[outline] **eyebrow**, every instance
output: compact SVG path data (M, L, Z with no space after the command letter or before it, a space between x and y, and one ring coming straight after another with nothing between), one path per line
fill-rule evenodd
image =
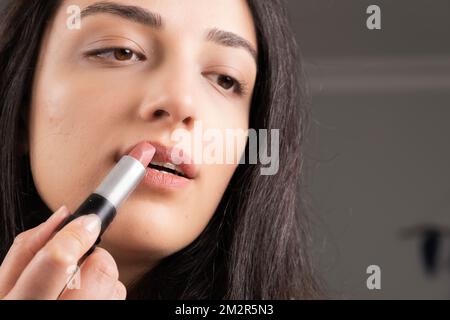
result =
M154 28L159 29L163 27L161 15L149 11L141 7L124 5L112 2L105 1L103 2L98 2L91 5L82 10L81 15L81 19L98 14L111 14Z
M242 37L234 33L214 28L207 32L207 36L206 37L207 41L211 41L223 46L235 48L242 48L246 50L253 57L256 63L257 57L257 51L248 41Z
M85 18L91 16L99 14L112 14L131 21L136 22L155 29L162 29L164 25L162 17L157 13L152 12L144 8L136 6L124 5L118 3L106 1L97 2L83 9L81 13L81 18ZM207 30L205 40L227 47L238 48L246 50L253 58L257 64L257 51L249 41L242 37L232 32L222 30L215 28Z

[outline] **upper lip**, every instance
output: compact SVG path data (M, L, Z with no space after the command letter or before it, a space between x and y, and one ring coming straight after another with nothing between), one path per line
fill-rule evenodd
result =
M172 147L166 146L161 143L153 141L146 141L155 147L156 151L151 163L157 162L160 163L169 163L175 165L175 169L183 174L186 178L191 179L195 179L198 174L198 168L193 162L191 158L187 152L183 149ZM172 155L178 156L176 157L178 158L172 159Z

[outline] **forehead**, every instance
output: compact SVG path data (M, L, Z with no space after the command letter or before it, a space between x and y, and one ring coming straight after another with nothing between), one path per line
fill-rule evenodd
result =
M69 15L67 12L67 8L74 5L78 6L82 10L92 5L100 3L116 3L128 6L137 6L160 15L164 25L163 32L174 33L188 36L203 35L203 31L206 29L216 28L235 33L246 39L255 47L257 46L256 34L251 13L246 0L119 0L104 1L94 0L64 0L61 5L57 13L56 20L64 24ZM101 14L101 18L116 19L120 19L119 17L108 14ZM92 18L100 18L99 14Z

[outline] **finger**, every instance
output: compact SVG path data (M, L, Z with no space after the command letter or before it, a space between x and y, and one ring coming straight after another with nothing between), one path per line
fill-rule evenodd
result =
M12 290L8 295L14 299L57 299L69 279L70 271L77 265L78 261L90 248L95 242L100 232L101 224L100 218L94 214L83 216L72 221L59 231L54 236L34 257L18 279Z
M22 272L35 255L48 241L56 229L70 214L69 210L64 206L63 206L53 214L52 214L48 220L36 227L23 232L16 237L12 245L4 259L0 267L0 298L4 297L13 287Z
M68 286L60 297L61 300L104 300L109 299L116 294L116 287L118 280L119 274L117 266L112 256L105 250L101 248L96 248L93 252L84 262L81 267L79 275L76 278L74 282L75 286Z
M122 282L118 281L116 284L115 291L111 300L126 300L127 292L127 290L125 286Z

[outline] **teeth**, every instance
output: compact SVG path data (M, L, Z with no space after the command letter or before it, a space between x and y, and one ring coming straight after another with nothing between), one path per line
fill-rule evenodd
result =
M185 174L179 170L176 165L172 164L173 163L160 162L156 161L152 161L151 164L167 168L175 171L183 175ZM157 170L165 174L171 174L165 171L163 171Z
M165 167L172 170L177 170L176 166L174 164L170 163L166 163L154 161L150 162L155 165L162 166L160 167Z

